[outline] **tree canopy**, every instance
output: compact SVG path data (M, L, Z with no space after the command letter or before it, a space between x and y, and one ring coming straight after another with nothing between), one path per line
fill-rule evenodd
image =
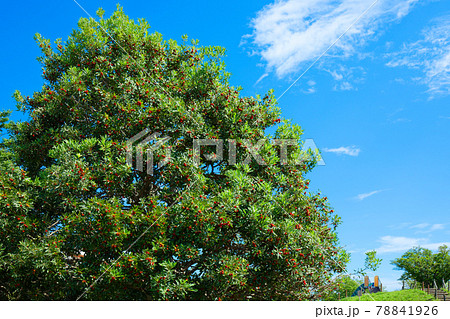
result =
M432 286L436 283L440 287L442 287L444 282L450 281L450 251L447 246L444 245L439 247L437 252L433 253L430 249L419 247L414 247L398 258L392 261L392 263L399 270L405 271L399 280L412 280Z
M119 6L110 18L103 18L102 10L98 11L99 21L82 18L67 41L57 40L53 44L37 33L36 40L42 50L43 86L31 96L23 96L17 91L14 95L19 108L29 120L5 123L8 135L1 145L0 180L0 299L17 300L244 300L282 300L315 299L334 275L345 270L345 253L339 246L336 228L341 221L322 194L308 191L309 180L305 176L315 165L316 159L302 150L301 127L281 118L273 92L254 97L241 96L241 88L230 86L223 59L225 49L214 46L202 46L184 36L181 43L165 39L158 32L150 33L146 20L131 21ZM153 175L139 168L136 155L131 164L127 161L127 151L138 152L135 147L127 149L127 140L146 130L171 138L153 152L154 160ZM196 166L195 139L222 140L224 154L234 154L234 165L223 159L209 161L204 158L216 151L214 146L201 146L201 164ZM269 142L274 139L296 141L287 147L287 159L282 158L283 145ZM278 124L274 136L267 134L265 130ZM253 144L258 147L258 154L251 154ZM148 152L152 143L143 146ZM166 165L158 165L165 158Z

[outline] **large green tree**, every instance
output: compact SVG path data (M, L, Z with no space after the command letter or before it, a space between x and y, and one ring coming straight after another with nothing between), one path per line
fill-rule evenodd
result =
M72 300L80 297L84 300L269 300L314 299L334 274L344 270L345 254L338 246L336 230L339 220L327 202L327 198L307 191L309 182L304 175L315 166L316 159L302 150L301 128L279 118L281 112L271 91L262 97L246 97L229 84L223 61L224 49L220 47L203 47L185 37L180 44L173 40L165 41L159 33L149 33L147 21L131 21L120 8L105 20L102 10L98 10L99 20L81 18L78 27L65 42L58 40L53 44L38 34L35 39L42 49L43 87L29 98L15 92L18 107L30 119L6 124L10 137L2 143L0 172L0 299ZM127 140L146 129L171 139L158 148L150 143L143 149L155 148L153 174L139 168L135 149L127 148ZM208 162L204 156L215 152L215 146L201 146L201 165L193 151L196 139L224 140L224 158ZM268 142L272 138L295 140L288 146ZM264 131L280 122L273 137ZM134 155L132 165L127 161L126 150ZM166 165L157 165L163 159L168 160Z
M398 270L403 270L404 272L399 280L415 280L420 284L422 283L426 285L434 286L434 283L441 288L445 283L450 280L450 251L447 246L444 245L439 247L437 252L433 253L430 249L419 247L415 247L411 249L398 258L392 261L392 264L395 265Z

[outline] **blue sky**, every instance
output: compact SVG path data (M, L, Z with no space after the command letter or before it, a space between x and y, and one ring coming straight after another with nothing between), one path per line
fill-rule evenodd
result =
M352 254L351 270L362 266L365 251L376 249L383 262L378 274L387 288L393 291L401 286L395 281L402 273L393 270L389 262L408 249L419 245L433 249L443 243L450 245L450 146L450 3L445 0L373 0L197 1L121 1L125 11L132 19L145 18L154 30L162 33L165 38L180 40L183 33L199 40L201 45L220 45L227 49L226 61L232 84L242 86L244 95L262 94L272 88L279 97L294 81L299 80L278 100L284 116L303 126L305 138L311 138L322 152L326 165L317 167L310 175L313 189L318 189L326 195L343 221L339 231L341 241ZM2 46L1 109L15 109L11 94L17 89L27 96L42 86L41 70L36 58L40 53L32 37L37 32L50 39L66 39L80 17L87 16L73 0L59 1L26 1L5 3L0 17ZM115 9L116 1L83 1L78 3L94 16L97 7L104 7L107 17ZM308 69L339 37L334 46ZM21 118L20 113L15 113L13 119Z

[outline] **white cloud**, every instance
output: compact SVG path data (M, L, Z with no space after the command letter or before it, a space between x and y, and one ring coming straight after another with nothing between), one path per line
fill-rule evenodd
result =
M435 224L421 223L423 224L419 224L411 226L410 228L415 229L419 229L415 232L418 233L429 233L445 229L445 224Z
M347 91L355 89L353 85L349 82L347 81L345 81L339 84L334 86L333 89L333 90L337 91L338 90L344 91Z
M441 230L442 230L446 227L445 226L444 224L434 224L430 229L430 231Z
M255 82L254 86L255 86L266 77L268 76L268 73L264 73L263 75L259 77L257 81Z
M345 155L354 156L358 156L361 150L355 146L351 146L345 147L342 146L338 148L330 148L332 149L326 148L321 149L325 152L335 153L340 155L344 154Z
M375 1L372 0L281 0L265 6L251 22L253 33L244 37L246 41L250 39L255 46L253 53L259 54L266 63L269 70L275 70L278 77L283 77L298 70L304 62L313 61L318 57L352 25L364 11L368 9ZM350 28L328 53L338 57L347 57L357 53L357 49L362 46L369 40L375 39L379 34L383 26L390 22L395 21L405 16L419 0L379 0L357 23Z
M394 124L400 123L404 123L411 122L411 120L407 118L403 117L399 117L400 115L400 113L405 114L405 113L403 108L398 108L395 110L387 115L387 121Z
M325 71L328 72L337 83L334 85L333 90L338 91L338 90L343 91L354 90L357 88L350 83L359 83L363 82L366 74L365 70L361 67L350 67L340 64L332 63L332 69L324 66L330 63L321 63L320 68Z
M438 230L443 230L445 228L444 224L435 224L433 225L429 225L431 226L427 229L418 230L416 233L420 233L425 234L434 232Z
M383 253L398 252L406 251L414 247L418 247L418 246L429 249L433 250L437 250L438 247L444 245L450 246L450 242L429 243L429 239L425 238L412 238L408 237L388 236L383 236L378 240L381 244L381 246L375 250L379 253Z
M360 200L364 200L364 199L374 195L384 190L376 190L368 193L357 194L356 199Z
M450 247L450 242L441 242L437 243L429 243L422 245L421 246L421 247L435 251L438 250L439 247L445 245L449 247Z
M409 228L415 228L422 229L427 227L431 225L427 223L422 223L420 224L413 225Z
M339 81L343 79L343 75L335 70L331 70L333 71L329 71L329 72L332 76L334 80Z
M383 236L378 240L381 244L381 246L375 250L379 253L395 252L408 250L419 245L427 240L424 238L410 238L406 237L388 236Z
M422 39L412 43L404 44L402 49L398 52L386 55L391 59L386 65L393 67L405 66L412 69L416 69L423 73L423 75L414 79L428 86L428 91L431 97L439 95L446 95L450 94L450 15L433 20L430 27L425 28L422 32Z
M406 228L407 227L411 225L411 223L409 222L401 222L403 223L391 225L387 226L388 228L397 230Z
M311 94L316 92L316 87L315 89L316 82L312 80L309 80L307 83L308 87L309 86L306 90L302 90L303 93L307 94Z
M437 224L423 223L413 224L409 222L406 222L395 225L387 226L391 229L404 229L406 228L415 230L415 233L419 234L420 233L429 233L440 230L444 230L446 224Z

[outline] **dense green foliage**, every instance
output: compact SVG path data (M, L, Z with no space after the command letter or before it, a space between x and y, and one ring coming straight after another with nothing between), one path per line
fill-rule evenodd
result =
M2 143L0 173L0 299L19 300L75 300L85 291L82 300L279 300L316 299L334 274L344 271L346 253L339 248L336 230L339 220L327 203L327 198L307 191L309 182L305 177L317 161L301 150L301 128L279 118L280 112L271 91L263 97L242 97L239 89L229 85L222 58L225 49L218 47L202 47L184 37L181 45L172 40L165 41L159 33L149 33L145 20L134 23L119 8L110 18L98 20L101 27L92 19L82 19L66 42L57 39L54 45L38 34L36 39L43 53L39 60L43 66L44 86L29 98L15 92L18 108L30 117L28 121L6 123L10 137ZM126 140L147 128L171 139L154 152L155 164L153 175L147 174L126 163ZM193 139L224 139L225 159L230 151L227 140L237 140L237 165L230 165L224 160L194 165ZM270 143L261 144L259 153L267 165L259 165L254 159L246 164L241 163L249 154L243 146L269 138L294 139L298 142L289 147L289 163L280 163L280 147ZM170 147L171 161L163 167L155 166ZM281 122L274 136L265 135L265 129ZM202 155L214 152L212 147L202 147Z
M431 250L419 247L412 248L400 257L392 261L392 264L396 266L397 269L405 271L399 280L413 280L423 284L433 286L435 282L438 287L442 287L450 278L450 251L446 245L439 247L437 252L433 254Z
M322 300L329 301L337 301L345 298L351 296L354 291L360 286L361 282L356 279L350 276L346 275L344 276L340 276L333 281L332 289L327 293L323 296Z

